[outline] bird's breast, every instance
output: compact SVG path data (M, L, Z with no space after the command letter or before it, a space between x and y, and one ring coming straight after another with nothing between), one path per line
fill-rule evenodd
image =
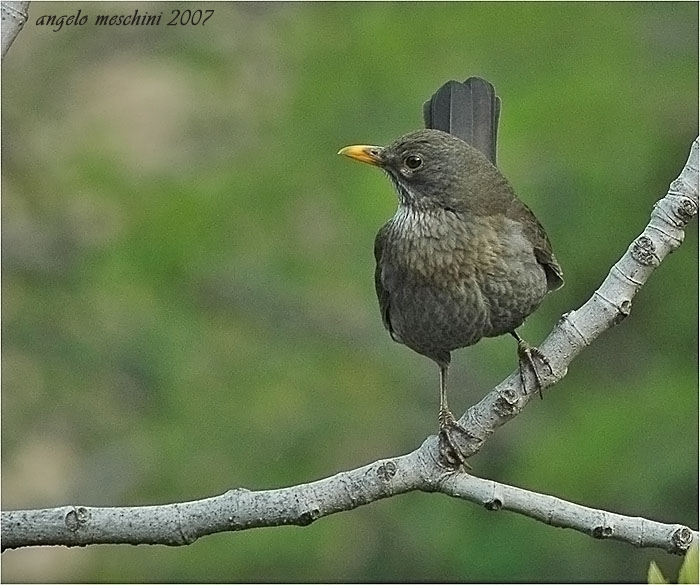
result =
M400 206L391 221L384 254L404 270L412 274L413 278L430 281L436 279L445 280L444 284L457 284L457 280L468 278L473 271L479 249L484 250L492 246L487 232L475 233L470 224L454 212L446 210L434 210L426 211L406 206Z
M390 317L392 326L407 345L453 349L476 343L481 337L499 335L520 326L525 318L537 307L546 293L546 278L534 255L533 246L524 238L518 225L502 216L469 217L447 210L422 210L401 205L389 224L380 263L383 285L390 295Z

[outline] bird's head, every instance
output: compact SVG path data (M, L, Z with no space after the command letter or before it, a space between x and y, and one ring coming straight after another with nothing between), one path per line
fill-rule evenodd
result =
M493 184L494 177L501 177L500 173L483 154L463 141L447 133L438 130L426 129L406 134L385 147L364 145L347 146L337 153L381 168L387 173L395 187L401 204L419 208L441 208L459 210L467 208L483 193L483 185Z

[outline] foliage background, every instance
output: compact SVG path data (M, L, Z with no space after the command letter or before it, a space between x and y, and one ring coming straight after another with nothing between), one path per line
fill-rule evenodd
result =
M381 325L373 290L372 237L395 208L395 196L382 174L334 155L341 146L359 142L384 143L421 125L421 103L445 80L479 74L493 82L503 100L498 164L548 229L568 284L548 299L521 332L537 344L561 314L582 304L648 220L651 206L681 169L698 126L697 3L156 3L32 3L28 23L2 65L2 508L163 503L213 495L238 486L259 489L305 482L414 448L436 428L437 370L431 362L390 341ZM479 475L609 510L698 527L698 321L697 223L693 223L681 250L665 262L638 296L631 316L577 359L565 380L494 437L472 463ZM1 573L4 581L640 581L654 558L665 574L676 574L681 559L542 525L514 514L497 514L442 496L415 493L328 518L305 528L280 528L211 536L185 548L109 546L5 552ZM503 337L455 354L451 383L452 404L460 413L516 367L515 343ZM161 27L95 27L95 15L129 13L164 13ZM215 9L205 28L164 26L174 8ZM54 31L34 24L42 14L75 14L79 8L91 24Z

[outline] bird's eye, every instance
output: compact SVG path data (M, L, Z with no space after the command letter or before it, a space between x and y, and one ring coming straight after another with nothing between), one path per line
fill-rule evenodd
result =
M405 158L404 164L410 169L414 170L418 168L422 165L422 160L420 156L416 155L410 155Z

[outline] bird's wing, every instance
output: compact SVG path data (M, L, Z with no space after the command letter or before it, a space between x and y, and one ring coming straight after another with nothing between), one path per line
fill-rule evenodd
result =
M472 77L463 82L449 81L439 88L424 105L423 109L426 128L441 130L461 139L484 154L492 164L496 165L496 150L497 134L501 103L492 84L482 78Z
M375 239L374 252L376 262L375 273L375 287L383 323L385 327L390 333L393 336L389 313L390 309L390 294L382 280L382 262L381 262L384 246L387 237L388 227L386 223L378 232Z
M545 270L548 291L553 291L562 287L564 283L563 272L553 252L550 241L543 227L534 214L523 202L515 198L507 211L506 216L517 220L523 227L525 235L532 244L536 260Z
M484 154L492 164L496 165L496 154L497 134L501 104L492 84L482 78L470 77L463 83L449 81L439 88L423 106L425 126L429 128L441 130L461 139ZM526 237L532 244L536 259L545 269L548 290L553 291L563 286L564 282L562 269L553 253L551 244L544 229L530 209L514 196L513 201L505 214L523 225ZM378 296L381 282L377 286Z

